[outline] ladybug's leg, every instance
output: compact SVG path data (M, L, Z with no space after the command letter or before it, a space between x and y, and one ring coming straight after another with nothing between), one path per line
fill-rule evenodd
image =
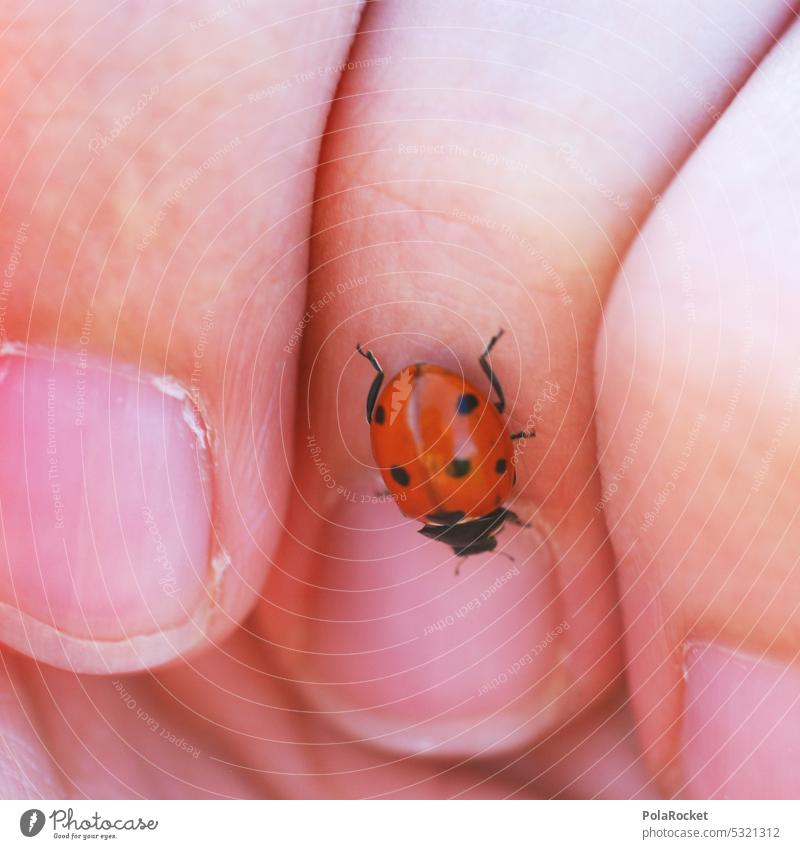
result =
M373 410L384 378L384 373L376 358L372 352L363 350L358 342L356 348L357 352L367 359L373 367L377 373L369 390L366 405L367 421L371 424Z
M511 440L525 439L537 436L534 430L529 431L524 431L512 434L510 435Z
M496 343L505 332L501 329L496 335L491 338L479 360L480 365L487 377L499 400L495 404L499 413L503 414L505 407L505 397L501 386L487 358Z

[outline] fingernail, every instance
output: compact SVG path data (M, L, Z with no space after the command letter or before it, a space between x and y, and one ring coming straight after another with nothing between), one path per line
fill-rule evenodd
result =
M687 796L694 798L767 799L797 799L800 792L800 669L767 657L732 651L714 644L692 644L686 654L685 699L682 736L682 766Z
M130 369L111 367L82 353L27 350L7 344L0 352L0 514L3 542L0 553L0 636L27 653L60 655L52 646L76 641L123 642L181 626L206 597L210 539L208 450L199 420L182 390L167 381Z
M532 528L505 527L498 546L514 560L495 552L457 559L443 543L421 537L418 524L404 519L392 502L386 503L345 503L324 526L325 532L310 545L313 565L295 576L271 576L270 596L282 610L269 613L276 642L286 645L288 635L293 635L295 650L285 658L286 670L303 686L309 700L350 735L395 750L453 755L468 752L507 749L528 742L563 713L564 663L569 623L564 621L558 604L551 554ZM299 562L305 540L300 539L299 551L282 557L287 565ZM312 518L298 529L313 526Z

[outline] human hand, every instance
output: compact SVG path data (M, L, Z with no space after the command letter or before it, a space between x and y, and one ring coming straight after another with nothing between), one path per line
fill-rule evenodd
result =
M742 7L548 5L393 2L333 7L311 1L108 8L89 1L3 8L1 74L0 336L12 344L0 360L0 638L5 642L0 776L10 797L649 796L797 796L800 781L792 762L774 755L794 743L798 726L795 405L792 179L798 160L790 84L797 29L784 3ZM450 550L422 539L391 503L378 503L362 403L372 374L353 350L357 340L379 350L387 374L423 358L461 368L478 383L477 353L500 325L507 331L491 360L506 389L512 428L538 430L519 455L515 509L532 527L504 530L499 554L469 558L455 580Z

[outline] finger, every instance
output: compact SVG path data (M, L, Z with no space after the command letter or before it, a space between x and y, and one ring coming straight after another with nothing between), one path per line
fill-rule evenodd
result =
M4 799L63 798L68 795L67 787L52 760L52 754L31 724L32 703L26 681L19 675L20 659L5 656L0 656L2 667L0 674L0 698L3 704L2 718L0 722L0 796Z
M642 17L620 7L612 39L591 3L567 20L554 9L386 3L369 6L331 117L318 184L297 464L288 547L268 587L269 636L287 649L286 672L306 684L310 699L356 733L390 746L453 754L524 745L618 683L620 663L611 552L602 515L593 430L592 346L602 300L619 257L657 192L712 121L707 104L719 110L769 40L769 28L755 32L738 13L727 20L718 37L735 36L746 48L720 79L706 72L704 54L715 48L697 24L704 12L650 11L655 38L649 57L640 51ZM379 353L388 378L410 363L429 360L463 372L474 384L487 385L476 358L498 326L508 331L490 357L505 388L511 430L537 429L519 456L519 484L512 508L532 526L504 531L500 544L516 561L493 555L469 559L455 581L451 553L435 541L423 546L414 523L403 522L394 506L365 503L377 488L363 405L373 371L353 350L358 341ZM679 69L703 95L698 99L677 78ZM765 18L775 27L785 14L777 6Z
M616 549L624 554L619 566L635 709L647 754L671 792L696 797L795 798L800 790L800 773L780 754L796 746L800 695L798 670L797 464L797 298L794 230L797 216L793 186L800 168L792 103L797 94L784 85L800 46L800 33L795 25L768 57L671 188L626 262L609 305L598 361L600 448L606 486L615 485L608 509Z
M34 671L28 658L13 667L8 680L17 693L24 685L36 707L20 724L27 734L19 740L42 740L52 761L44 773L25 772L31 784L17 796L29 798L61 786L59 797L116 798L122 797L195 798L504 798L515 792L515 784L499 776L487 784L482 766L468 762L456 767L422 759L404 758L346 739L330 723L311 718L296 700L296 690L277 676L265 647L240 628L231 638L190 661L179 662L146 675L82 676L40 665ZM54 772L62 784L44 782ZM524 797L531 798L536 789L524 788Z
M535 786L544 798L602 799L659 799L659 789L650 776L636 737L632 714L625 703L610 703L603 710L585 713L556 733L548 736L499 773L512 782L519 778L519 792L523 793Z
M292 419L294 358L277 359L277 343L301 313L313 166L329 97L348 44L354 9L306 2L220 11L213 5L138 7L122 20L94 3L65 4L59 17L13 4L4 8L2 131L2 356L0 360L0 522L0 637L11 646L47 662L93 672L132 669L161 662L225 633L243 617L256 597L279 533L288 480L281 466L268 461L288 436L279 429ZM310 62L319 72L301 79Z

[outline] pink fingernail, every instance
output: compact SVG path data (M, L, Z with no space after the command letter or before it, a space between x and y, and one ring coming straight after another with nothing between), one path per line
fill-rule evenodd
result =
M693 644L687 651L682 763L688 796L695 798L766 799L797 799L800 794L800 669L767 657L732 651L712 644Z
M112 368L81 353L25 350L20 346L5 345L0 356L0 626L18 611L66 636L102 641L119 641L182 625L203 599L209 566L210 525L208 496L209 461L204 434L184 392L175 385L129 369Z

